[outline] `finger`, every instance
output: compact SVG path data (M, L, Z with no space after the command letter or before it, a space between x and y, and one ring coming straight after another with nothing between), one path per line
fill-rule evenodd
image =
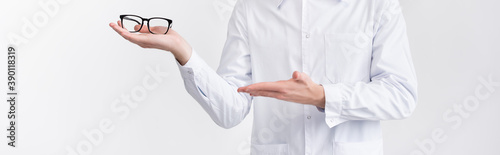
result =
M294 71L292 75L292 78L296 80L299 80L300 76L300 72L298 71Z
M275 88L271 88L277 85L273 83L278 83L276 82L260 82L262 83L257 83L242 87L241 87L237 90L240 92L245 92L261 90L275 90Z
M135 25L133 29L135 30L128 30L122 26L122 24L120 20L118 20L117 23L118 26L130 32L131 31L138 31L140 29L142 30L139 32L144 33L148 32L149 33L147 29L141 29L141 25ZM145 30L144 32L142 31Z
M243 87L239 87L237 90L237 92L246 92L244 91L248 88L245 86Z
M305 73L297 71L294 71L293 76L292 74L292 79L297 81L300 82L305 82L310 81L310 77Z
M249 85L247 86L241 87L240 86L237 90L237 92L247 92L248 88L248 86L251 86Z
M258 83L247 86L244 88L242 88L243 92L254 91L273 91L282 92L286 87L286 83L282 82L260 82L262 83Z
M136 25L134 28L135 31L138 31L140 29L139 33L150 33L150 31L156 34L163 34L167 31L167 27L161 26L157 26L149 27L149 28L148 30L147 26L142 26L142 27L141 29L141 25Z
M164 34L167 30L168 28L164 26L152 26L154 27L150 27L151 32L155 33L156 34Z
M139 31L140 33L150 33L147 27L146 25L145 27L145 25L141 27L141 25L135 25L134 28L135 31ZM140 28L140 31L139 30Z
M253 91L249 94L252 96L257 96L270 97L278 99L283 100L285 99L284 94L280 93L281 92L269 91Z
M141 35L131 35L131 33L125 29L124 29L120 27L117 24L113 23L108 24L119 34L124 38L134 43L139 43L143 40L145 36Z
M122 28L116 24L114 23L110 23L109 26L118 33L123 36L123 34L129 33L128 31Z

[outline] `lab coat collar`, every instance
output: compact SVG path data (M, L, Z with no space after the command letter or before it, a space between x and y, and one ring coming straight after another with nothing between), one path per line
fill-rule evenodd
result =
M279 8L283 2L285 0L276 0L277 4L278 9ZM346 2L346 3L352 0L340 0L338 1Z

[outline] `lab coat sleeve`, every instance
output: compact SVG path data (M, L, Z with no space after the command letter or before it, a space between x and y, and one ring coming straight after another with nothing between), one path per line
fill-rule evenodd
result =
M417 81L410 53L406 31L406 27L404 19L399 7L399 3L395 0L386 0L385 9L382 9L378 22L375 23L375 34L373 39L372 58L370 74L370 82L345 83L323 84L325 95L325 121L329 127L333 127L343 122L351 120L383 120L402 119L410 116L416 107L417 101Z
M238 93L237 88L251 84L252 79L251 75L250 56L247 42L246 29L246 24L245 5L240 1L238 1L229 22L227 38L223 51L218 70L216 72L203 61L194 49L187 63L183 66L177 62L179 68L183 79L185 87L188 92L202 107L209 115L215 123L224 128L230 128L235 126L241 122L249 112L251 104L252 97L245 93Z

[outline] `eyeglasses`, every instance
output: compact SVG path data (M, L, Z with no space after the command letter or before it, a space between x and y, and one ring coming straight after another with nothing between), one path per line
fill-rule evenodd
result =
M135 15L120 15L121 23L122 28L124 28L133 33L138 32L145 26L143 26L146 20L147 22L147 27L150 33L155 34L167 34L168 30L172 27L172 20L170 19L159 17L145 18Z

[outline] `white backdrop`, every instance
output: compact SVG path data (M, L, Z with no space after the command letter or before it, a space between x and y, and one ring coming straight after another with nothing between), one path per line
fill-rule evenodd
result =
M13 44L9 37L16 36L24 38L16 47L18 51L18 66L19 88L17 148L7 146L7 138L0 139L0 155L14 155L37 154L45 155L68 154L73 150L99 155L119 154L124 155L147 154L248 154L253 114L248 115L244 122L232 129L224 129L217 126L186 91L172 55L164 51L143 49L124 40L109 27L108 23L119 19L118 15L127 13L136 14L146 17L163 16L174 20L174 28L192 45L212 68L216 69L225 39L227 21L236 0L148 0L136 1L128 0L88 1L65 0L2 0L0 4L0 45L2 52L7 52L7 44ZM498 19L500 2L496 0L400 0L407 21L410 44L419 82L419 105L410 119L383 122L386 155L399 155L406 154L467 155L471 154L492 155L500 154L500 88L500 52L498 48L500 37L500 23ZM8 105L3 100L0 106L0 135L6 134ZM151 77L158 87L145 88L142 81ZM132 106L115 102L128 97L137 104ZM0 59L2 73L6 73L6 53ZM28 24L35 31L23 32ZM1 88L6 88L6 82L1 82ZM42 4L55 4L48 7Z

